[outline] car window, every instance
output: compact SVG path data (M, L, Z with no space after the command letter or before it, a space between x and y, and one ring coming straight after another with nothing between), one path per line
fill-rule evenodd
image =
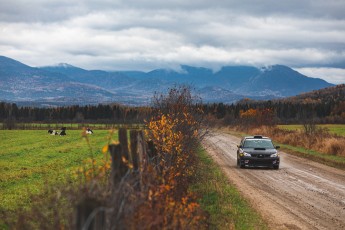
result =
M274 147L271 141L272 140L258 139L246 139L243 145L244 148L258 148L273 149Z

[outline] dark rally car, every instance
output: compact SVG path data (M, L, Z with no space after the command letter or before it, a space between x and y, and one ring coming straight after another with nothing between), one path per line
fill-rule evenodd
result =
M257 135L257 136L244 137L241 141L240 145L238 145L237 156L237 165L241 168L248 166L262 166L271 167L275 169L279 169L280 159L277 149L281 148L278 146L274 146L270 138Z

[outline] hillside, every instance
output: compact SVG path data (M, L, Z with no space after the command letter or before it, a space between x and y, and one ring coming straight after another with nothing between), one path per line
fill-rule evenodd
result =
M315 103L319 103L340 102L345 102L345 84L340 84L342 85L339 85L318 90L314 90L310 92L305 93L295 96L282 99L282 101L288 101L297 102L301 103L302 102Z

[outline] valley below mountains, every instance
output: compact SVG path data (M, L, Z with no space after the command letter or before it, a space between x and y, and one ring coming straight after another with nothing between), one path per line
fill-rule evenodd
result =
M206 68L181 65L179 70L165 69L157 69L149 72L137 71L115 71L87 70L67 64L59 64L54 66L38 67L31 67L8 57L0 56L0 101L13 102L20 105L43 106L79 105L105 103L117 103L134 106L149 105L154 93L165 93L169 88L180 85L189 85L197 96L201 98L204 103L220 102L229 104L247 98L262 100L287 97L332 86L334 85L321 79L308 77L286 66L276 65L260 68L248 66L226 66L217 71Z

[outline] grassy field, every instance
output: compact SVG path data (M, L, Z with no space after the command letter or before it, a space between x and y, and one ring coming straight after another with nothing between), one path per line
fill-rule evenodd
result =
M14 129L22 130L29 129L27 130L42 129L47 129L45 130L51 129L60 130L62 126L63 127L67 127L67 129L72 130L80 129L83 127L88 127L94 129L107 129L116 128L114 129L123 128L142 128L145 126L142 124L111 124L91 123L50 123L52 124L44 123L21 123L17 122ZM0 129L3 129L4 124L0 122Z
M15 210L19 207L25 207L30 205L29 194L39 194L45 184L53 183L63 180L74 172L76 168L82 165L83 160L92 156L99 158L103 157L102 147L108 143L109 132L106 130L98 130L92 135L88 136L91 148L91 150L85 138L81 137L81 130L67 130L67 136L56 136L48 135L46 130L0 130L0 211ZM117 135L114 134L113 139L117 139Z
M339 135L340 136L345 136L345 124L320 124L316 126L318 127L325 128L329 130L330 133ZM278 125L278 127L283 129L290 130L301 130L303 129L303 125Z
M200 196L199 202L202 208L209 213L209 229L268 229L267 225L260 216L250 205L234 186L229 182L224 174L216 164L206 152L206 151L200 148L198 155L199 162L196 175L195 182L192 187L192 191L193 191Z

